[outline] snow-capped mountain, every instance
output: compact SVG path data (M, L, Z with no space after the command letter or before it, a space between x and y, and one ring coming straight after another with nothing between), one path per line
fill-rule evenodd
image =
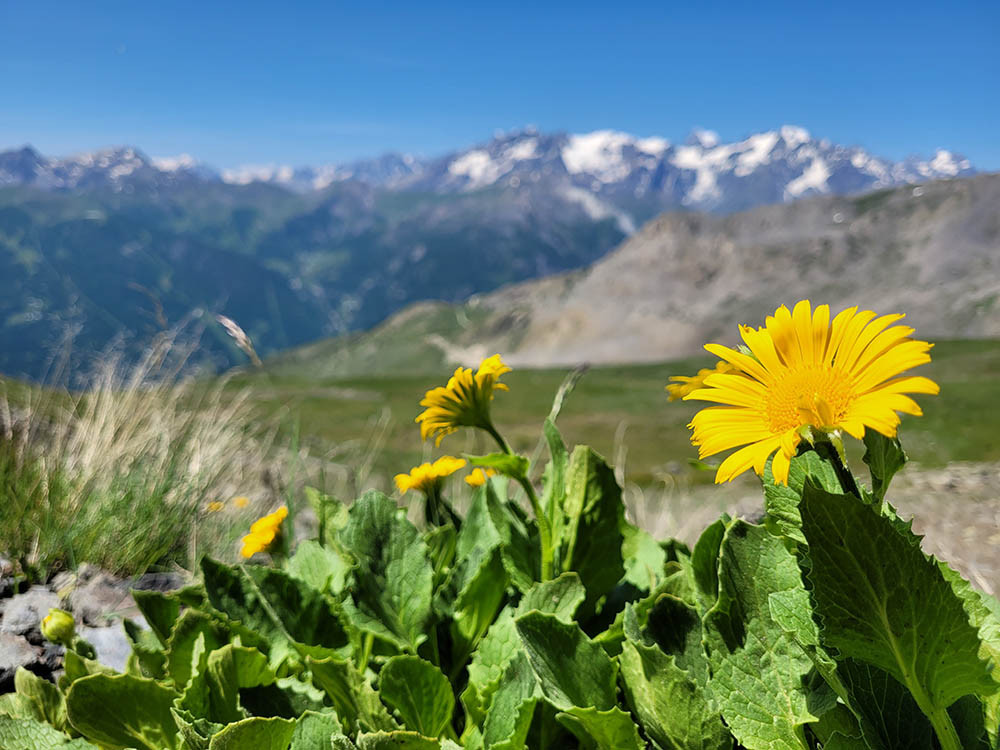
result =
M345 164L298 167L278 165L248 166L216 172L187 155L151 159L133 147L110 149L63 159L47 159L29 147L0 154L0 184L27 184L49 189L104 188L127 191L130 186L165 186L189 180L217 181L237 185L265 183L304 193L326 189L337 182L358 181L383 190L410 190L445 194L497 189L534 193L537 188L561 197L595 218L616 217L621 226L631 228L661 211L677 208L726 212L818 194L849 194L928 180L969 175L975 171L967 159L941 148L929 160L913 157L899 162L879 157L858 146L845 146L815 138L802 127L787 125L775 130L754 134L742 140L724 144L712 131L696 130L683 142L675 144L662 137L639 137L609 129L582 134L542 133L530 128L497 136L486 143L431 159L393 153Z

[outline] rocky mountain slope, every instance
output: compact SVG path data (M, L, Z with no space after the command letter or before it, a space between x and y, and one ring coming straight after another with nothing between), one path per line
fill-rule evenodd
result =
M392 370L403 361L438 367L448 363L476 364L482 356L499 350L514 365L535 366L655 361L697 353L705 341L736 342L736 322L758 323L779 304L807 297L838 309L855 304L886 312L903 311L921 336L931 338L1000 337L1000 175L982 175L872 193L859 197L821 197L724 216L670 212L650 222L615 251L586 269L507 287L455 307L427 303L406 310L365 336L320 342L274 360L275 370L322 376Z
M117 341L129 351L140 351L159 330L192 319L207 323L203 352L219 368L244 360L213 321L213 312L238 320L265 354L333 335L370 328L409 304L428 299L458 302L508 284L581 268L603 256L648 220L669 209L723 212L825 194L848 193L973 173L969 161L943 150L928 160L891 161L812 137L800 128L787 126L726 145L709 132L697 131L683 144L607 131L575 135L519 131L431 160L391 154L376 159L315 168L267 167L218 172L187 156L156 160L133 148L117 148L66 158L48 158L29 148L0 153L0 373L41 378L68 331L75 334L74 350L86 357Z

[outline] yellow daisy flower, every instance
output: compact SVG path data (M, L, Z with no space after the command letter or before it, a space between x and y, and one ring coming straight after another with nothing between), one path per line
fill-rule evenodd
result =
M709 375L737 371L739 369L724 360L718 362L714 368L708 368L700 369L695 376L688 377L684 376L673 376L668 379L676 382L665 387L668 392L668 401L673 401L681 399L703 386L705 380Z
M427 409L414 419L420 426L422 439L436 436L436 444L440 444L443 437L454 432L461 426L479 427L493 432L490 414L490 403L496 390L508 390L507 386L499 381L500 377L511 370L497 354L483 360L475 374L470 368L458 367L446 386L429 390L419 404Z
M210 513L214 513L224 510L224 503L217 501L210 501L206 507L206 511Z
M484 485L488 477L495 476L497 472L491 468L485 469L478 467L463 479L467 484L473 487L479 487Z
M896 324L904 315L876 316L875 312L848 308L831 320L829 307L823 304L812 311L809 300L802 300L790 311L782 305L762 328L740 327L741 335L751 355L711 343L704 348L737 368L734 372L711 374L705 379L704 386L683 398L723 404L700 410L691 421L692 439L702 458L744 445L724 460L717 471L716 482L728 481L751 468L761 476L768 458L775 453L771 469L776 482L787 484L790 461L795 455L800 441L810 428L829 433L842 431L860 440L868 427L893 438L900 421L897 412L921 416L921 409L906 393L937 394L940 387L926 377L900 375L929 361L932 344L909 338L914 329Z
M395 482L401 495L412 489L420 490L426 494L439 488L445 478L467 465L465 460L449 456L443 456L432 463L427 462L415 467L407 474L399 474L395 476Z
M250 533L242 538L241 556L248 558L259 552L268 551L280 535L282 523L288 514L288 509L285 505L272 513L260 518L251 525Z
M245 496L238 496L233 498L231 502L236 508L241 509L246 508L249 503L249 498Z

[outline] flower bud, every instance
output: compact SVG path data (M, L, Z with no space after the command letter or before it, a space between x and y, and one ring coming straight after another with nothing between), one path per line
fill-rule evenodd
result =
M42 621L40 627L43 636L48 640L68 647L72 642L75 635L75 620L70 612L53 607Z

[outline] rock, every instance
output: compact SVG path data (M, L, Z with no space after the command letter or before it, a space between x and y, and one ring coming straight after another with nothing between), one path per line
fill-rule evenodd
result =
M153 573L147 573L138 577L132 582L131 587L138 590L150 590L163 592L175 590L181 588L188 583L188 578L179 573L173 572L157 572Z
M0 633L6 633L25 636L30 642L40 644L44 641L39 627L41 620L52 608L60 606L60 600L57 595L44 586L33 586L26 592L12 597L4 602L2 621L0 621Z
M100 627L96 628L84 626L78 629L79 636L93 646L96 653L97 661L119 671L124 671L128 657L131 652L131 644L120 622L110 627Z
M102 572L98 572L85 579L81 576L80 581L86 581L71 590L68 596L69 609L73 612L80 624L99 625L106 624L110 615L125 612L129 614L135 609L135 603L129 592L128 584Z
M14 675L19 667L36 668L31 671L37 671L37 666L42 656L42 649L30 644L24 637L5 632L0 632L0 694L14 691Z

